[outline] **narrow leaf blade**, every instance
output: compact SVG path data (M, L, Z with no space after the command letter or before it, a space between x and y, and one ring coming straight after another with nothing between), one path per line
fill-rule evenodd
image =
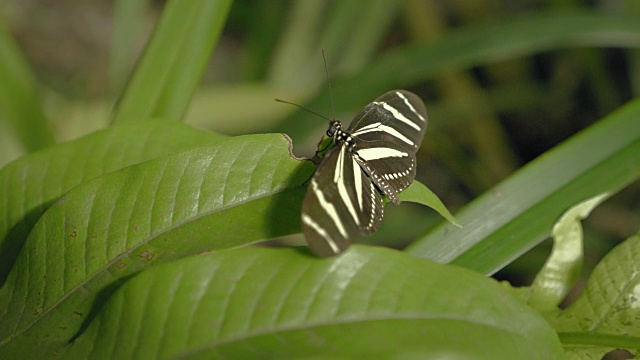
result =
M180 119L185 112L191 97L200 81L225 21L232 0L210 1L206 0L190 1L186 2L173 0L167 3L160 20L142 58L139 63L123 96L119 101L113 121L136 120L157 117Z
M23 57L17 45L7 32L2 23L0 23L0 80L0 120L7 122L27 152L38 150L51 145L54 141L53 135L47 123L42 110L42 105L37 93L34 77L29 68L27 61Z
M493 273L547 237L554 223L566 209L584 199L606 191L614 192L640 178L640 163L637 159L640 152L640 101L635 100L600 121L532 162L475 200L456 215L463 228L457 228L449 224L444 224L406 249L412 255L446 263L453 263L488 274Z

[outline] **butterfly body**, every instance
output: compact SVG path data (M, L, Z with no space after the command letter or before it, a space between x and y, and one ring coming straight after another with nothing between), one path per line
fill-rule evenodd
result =
M310 248L319 256L330 256L340 254L358 235L369 235L376 231L383 217L382 195L387 196L392 203L399 204L398 193L407 188L415 178L416 170L415 154L423 139L427 123L427 113L422 100L412 93L402 90L394 90L384 94L368 105L356 116L346 131L342 129L342 124L336 120L331 121L327 135L333 138L336 144L323 158L312 179L304 199L301 218L304 235Z

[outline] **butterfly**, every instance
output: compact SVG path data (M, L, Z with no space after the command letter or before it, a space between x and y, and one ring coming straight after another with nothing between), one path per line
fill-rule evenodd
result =
M405 90L392 90L374 100L355 116L347 130L343 130L341 122L334 119L330 123L327 136L332 137L336 145L323 157L312 178L304 198L301 215L302 229L308 245L315 254L322 257L334 256L344 251L360 235L371 235L377 230L383 217L383 194L395 205L399 204L398 194L411 184L416 174L416 153L422 142L428 121L425 104L418 96Z

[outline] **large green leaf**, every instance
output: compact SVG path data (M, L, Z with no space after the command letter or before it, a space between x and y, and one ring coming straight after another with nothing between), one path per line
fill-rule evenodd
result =
M167 2L161 18L147 47L143 56L139 62L122 98L120 98L115 114L114 121L145 119L149 117L161 117L179 120L185 112L190 100L202 77L227 16L232 0L220 0L216 1L204 0L185 1L173 0Z
M562 351L556 335L539 315L508 294L506 290L493 280L460 268L442 265L410 257L396 251L355 245L341 256L321 260L297 249L242 249L188 258L146 270L122 286L109 300L99 315L79 338L59 355L66 358L83 358L88 357L130 359L143 357L164 358L367 358L396 358L403 355L412 358L441 358L506 359L562 359ZM30 356L31 348L26 344L16 354Z
M546 238L549 234L555 222L565 210L584 199L608 191L614 192L640 178L640 100L635 100L532 162L504 181L475 200L455 216L463 227L458 228L450 224L444 224L410 246L407 250L412 255L441 262L453 263L488 274L494 272Z
M179 123L156 119L156 120L114 126L74 141L57 145L21 158L9 164L0 170L0 235L0 284L3 283L23 243L32 227L53 201L75 186L89 179L126 166L195 146L215 143L223 138L219 135L194 129Z
M640 285L640 234L636 234L619 245L607 255L595 268L582 294L571 306L564 311L551 314L547 316L557 330L564 347L571 353L588 354L594 358L599 355L615 349L626 349L636 355L640 355Z
M313 167L311 162L301 162L291 157L289 140L280 134L231 138L216 145L192 149L131 166L87 181L68 192L43 215L30 234L0 294L0 359L25 346L55 351L70 338L90 313L93 304L106 296L117 282L151 264L195 253L244 245L258 240L299 232L299 213L304 191L303 183L309 178Z

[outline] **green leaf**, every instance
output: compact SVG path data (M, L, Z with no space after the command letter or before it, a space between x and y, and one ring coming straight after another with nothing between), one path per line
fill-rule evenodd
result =
M638 260L640 256L640 232L620 244L604 257L594 270L583 292L577 300L563 312L558 312L555 317L548 313L548 318L558 332L564 347L570 352L597 354L616 349L625 349L636 355L640 355L640 264Z
M0 120L8 123L25 150L30 152L41 149L53 144L54 139L42 111L41 102L36 91L36 84L27 62L23 57L17 45L5 30L4 26L0 21L0 80Z
M76 187L66 194L43 215L30 234L21 253L0 294L0 359L24 347L56 351L68 341L88 317L94 303L106 297L120 281L149 265L196 253L240 246L259 240L300 232L299 213L305 188L300 185L312 174L312 163L299 161L289 156L290 141L280 133L231 138L212 146L197 148L155 159L100 176Z
M291 87L299 91L303 89L314 89L320 82L319 75L309 71L303 71L305 64L308 64L312 52L316 51L315 41L317 34L321 33L323 17L316 14L324 14L329 4L325 2L309 1L292 2L288 12L288 21L285 25L271 60L269 71L268 81L276 87L286 88ZM320 58L317 65L321 65Z
M221 140L221 136L211 133L197 130L183 124L167 121L154 120L118 125L92 134L74 141L57 145L21 158L0 169L0 217L0 285L4 281L32 227L48 207L63 194L88 179L140 162L199 145L213 144Z
M456 264L488 274L493 273L546 238L555 222L565 210L584 199L605 192L614 192L640 178L640 121L640 100L635 100L528 164L513 175L476 199L455 216L464 227L459 229L450 224L444 224L407 248L408 254L440 262Z
M584 256L583 251L583 233L580 221L588 216L593 209L608 198L611 194L605 193L586 200L572 207L566 211L554 226L552 232L552 237L554 241L552 252L544 265L535 278L530 287L530 294L528 302L531 306L539 311L555 310L574 285L579 278Z
M111 93L116 94L121 91L133 66L131 60L136 43L139 40L144 10L147 10L150 0L116 0L114 5L113 24L109 53L109 89Z
M306 98L324 84L326 75L323 69L321 50L325 50L328 68L333 76L347 74L351 75L370 61L374 52L384 37L393 21L400 0L373 0L366 2L348 1L331 3L323 2L293 2L283 35L274 53L269 73L269 83L276 88L285 89Z
M322 260L295 249L242 249L188 258L146 270L122 286L109 300L98 316L73 344L60 353L61 357L81 358L104 357L124 359L148 356L164 358L297 358L313 356L317 358L397 358L401 355L424 358L440 357L496 359L562 359L562 350L555 334L539 315L511 296L493 280L460 268L441 265L407 256L396 251L355 245L341 256ZM28 356L32 349L26 344L17 354Z
M299 93L294 93L292 88L275 88L263 83L240 83L206 86L199 89L193 98L184 119L185 123L191 124L197 127L214 129L219 132L231 135L240 135L251 133L267 132L275 128L275 124L279 123L283 117L298 109L293 106L285 105L273 100L278 98L293 102L304 102ZM213 118L211 114L217 114Z
M325 49L329 60L329 68L334 75L350 75L360 70L374 58L374 53L384 39L394 19L401 1L397 0L372 0L365 3L348 1L334 3L331 9L329 18L310 56L317 57L321 49ZM320 79L325 74L319 71Z
M185 1L172 0L167 3L152 37L119 103L115 112L114 121L135 120L157 117L180 119L185 112L191 98L202 77L227 16L231 0L211 1L207 0Z
M458 227L461 227L453 215L449 211L439 198L429 189L423 184L415 180L410 186L399 194L399 197L401 201L415 202L429 207L435 210L443 217L452 224Z

